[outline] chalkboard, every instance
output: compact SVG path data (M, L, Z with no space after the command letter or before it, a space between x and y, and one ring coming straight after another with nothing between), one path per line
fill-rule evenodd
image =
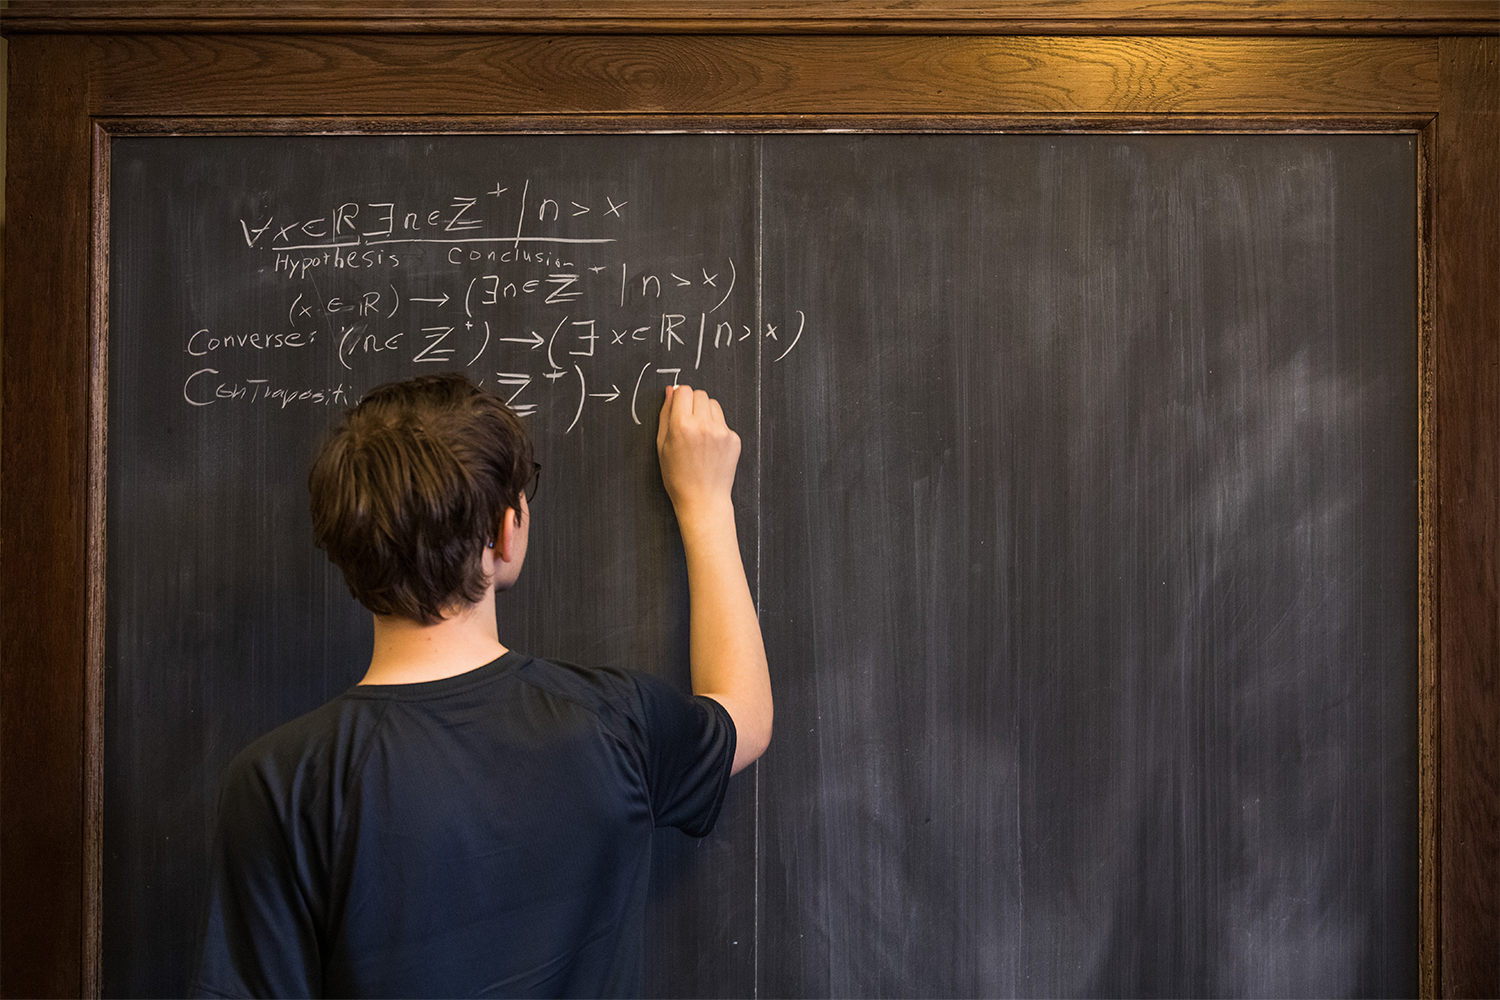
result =
M378 383L428 371L463 369L517 406L535 435L544 470L526 572L499 606L502 641L541 656L638 667L686 683L686 591L681 550L654 463L654 418L662 387L680 379L714 392L746 443L735 491L742 548L762 615L777 697L777 735L761 765L735 780L719 829L702 843L666 833L656 848L647 993L669 995L1390 995L1416 992L1417 395L1414 140L1408 135L812 135L118 137L112 140L105 791L105 994L174 995L189 975L216 775L241 745L353 683L369 657L369 621L310 542L305 467L338 410Z

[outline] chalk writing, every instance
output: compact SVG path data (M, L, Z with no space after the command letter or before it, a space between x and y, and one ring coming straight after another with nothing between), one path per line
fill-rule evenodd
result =
M283 409L294 403L349 405L352 401L344 384L328 388L291 387L272 385L268 378L247 378L242 380L220 379L219 369L203 368L190 374L183 384L183 396L188 404L200 407L223 401L237 401L249 404L263 404L276 403Z
M226 221L245 260L245 279L273 292L265 314L237 317L244 328L233 328L220 316L185 333L182 395L186 405L348 405L377 383L433 370L465 369L527 419L557 410L558 428L567 435L614 411L641 425L643 388L686 381L712 388L714 375L738 355L777 365L791 357L812 328L806 308L757 301L754 288L744 288L742 262L714 248L664 243L658 233L639 246L644 206L624 191L543 190L548 185L523 176L422 201L395 197L327 198L323 209L270 209ZM293 353L328 357L318 370L345 375L335 386L295 385L264 364Z

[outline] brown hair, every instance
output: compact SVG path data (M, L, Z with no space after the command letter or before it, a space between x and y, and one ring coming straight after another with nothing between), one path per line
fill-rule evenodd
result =
M479 552L498 533L507 510L520 511L520 497L534 470L532 446L522 420L499 399L477 388L462 374L450 373L383 385L371 391L353 408L323 446L308 475L315 543L342 572L352 595L375 614L400 616L430 625L439 622L447 611L479 601L488 585Z

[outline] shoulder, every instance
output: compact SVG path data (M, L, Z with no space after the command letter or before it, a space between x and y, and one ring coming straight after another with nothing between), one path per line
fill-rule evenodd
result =
M648 674L616 668L590 668L533 659L524 672L526 680L559 696L590 707L601 726L638 760L648 793L653 825L677 827L691 836L703 836L712 829L722 804L732 768L736 739L733 721L722 705L706 697L690 696L668 682Z
M642 694L643 675L634 671L612 667L588 667L558 660L531 658L517 671L518 680L551 698L559 699L596 718L603 727L619 736L627 735L626 731L635 729L645 718ZM644 682L649 688L653 679L645 678Z
M532 658L520 671L520 677L528 683L591 712L608 728L620 735L635 740L678 735L684 728L711 727L721 721L722 709L710 700L691 696L666 680L637 670L614 667L586 667L561 661Z
M584 667L564 661L531 657L518 669L518 676L526 683L587 707L629 701L636 697L636 681L640 675L633 671L611 667Z
M221 787L226 804L237 798L261 801L283 814L299 801L321 794L356 765L362 746L368 745L370 733L378 726L383 704L362 702L343 695L266 733L240 750L223 773Z

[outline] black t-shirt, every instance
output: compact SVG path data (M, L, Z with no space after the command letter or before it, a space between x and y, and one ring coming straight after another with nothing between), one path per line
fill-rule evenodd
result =
M429 683L357 687L246 747L226 770L211 863L209 902L195 993L206 996L612 996L639 993L643 920L654 826L675 826L696 837L710 832L721 806L736 746L733 722L717 701L688 697L651 676L616 670L589 670L511 653L474 671Z

